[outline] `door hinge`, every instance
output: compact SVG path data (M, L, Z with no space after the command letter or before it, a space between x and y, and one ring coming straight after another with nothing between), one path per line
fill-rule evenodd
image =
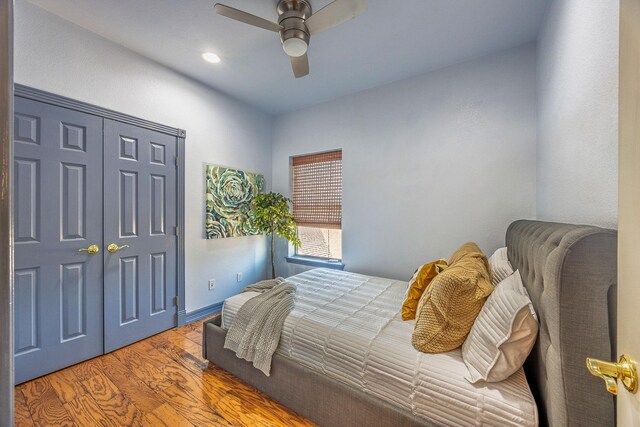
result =
M181 235L178 233L180 232L179 227L180 226L176 226L175 229L175 235L177 236Z
M174 298L174 305L177 306L179 305L179 297L177 296L175 297Z
M178 166L179 164L179 160L178 156L175 156L175 166Z

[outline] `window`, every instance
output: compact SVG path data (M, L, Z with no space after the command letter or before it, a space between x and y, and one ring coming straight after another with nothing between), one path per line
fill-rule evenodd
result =
M294 157L292 162L293 184L293 214L298 226L298 230L302 245L296 249L296 255L342 260L342 238L341 234L342 218L342 150L328 152Z

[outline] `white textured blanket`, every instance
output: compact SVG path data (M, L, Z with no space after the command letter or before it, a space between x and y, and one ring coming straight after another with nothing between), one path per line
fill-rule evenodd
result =
M280 340L283 325L286 317L294 307L294 298L295 286L278 277L273 280L262 281L243 289L243 292L261 292L249 300L239 309L226 336L224 347L235 352L238 357L253 363L253 366L262 371L265 375L269 376L272 356L276 349Z
M449 426L535 426L538 422L537 408L522 369L505 381L488 384L471 384L463 377L467 372L460 350L438 354L425 354L417 351L410 345L414 321L402 322L400 312L407 286L405 282L325 269L316 269L286 279L296 286L294 310L286 317L277 353L337 380L403 408L438 425ZM223 309L223 327L228 329L238 311L255 293L249 292L226 299Z

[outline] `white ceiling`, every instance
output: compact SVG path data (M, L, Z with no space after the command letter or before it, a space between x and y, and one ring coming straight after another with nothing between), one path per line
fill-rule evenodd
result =
M369 0L368 11L356 19L312 38L309 53L311 74L299 80L293 77L289 60L282 50L278 34L250 26L219 16L212 11L215 1L195 0L29 0L35 4L74 23L260 109L273 114L290 111L412 76L535 40L549 0ZM275 21L277 0L220 0L226 4ZM223 59L217 66L205 63L200 56L205 51L215 52ZM331 0L310 0L315 11L327 4Z

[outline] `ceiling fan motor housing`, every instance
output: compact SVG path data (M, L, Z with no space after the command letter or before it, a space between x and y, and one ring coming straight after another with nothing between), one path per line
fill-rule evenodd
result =
M278 23L283 27L280 31L280 35L283 46L287 40L294 39L298 39L304 42L308 47L310 39L309 31L305 24L305 20L311 16L312 12L311 5L305 0L280 0L277 7L279 16ZM291 56L297 56L291 54L287 52ZM302 54L306 52L305 48Z

